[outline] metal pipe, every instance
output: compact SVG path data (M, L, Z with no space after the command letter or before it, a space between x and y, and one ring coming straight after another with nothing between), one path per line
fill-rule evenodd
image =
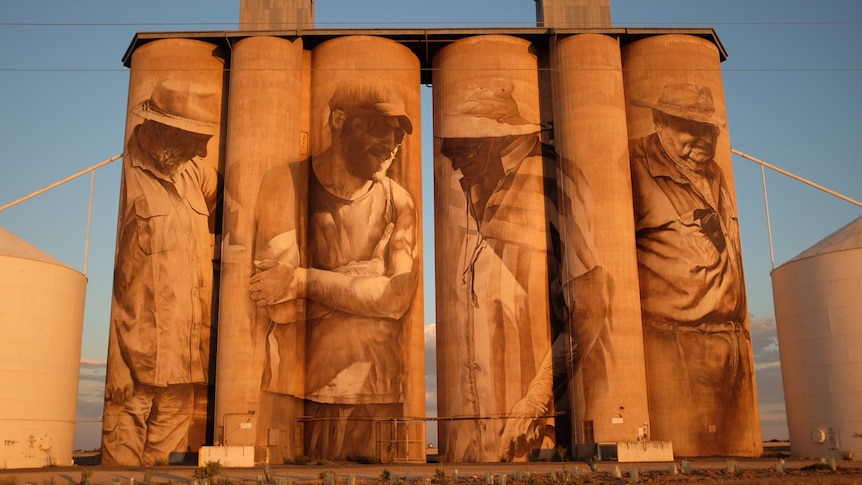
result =
M81 171L45 187L25 196L8 203L0 207L0 211L4 210L50 190L57 187L78 177L102 167L103 166L113 162L122 157L122 153L117 155Z
M733 148L731 148L732 153L764 166L770 169L804 183L850 203L862 207L862 202L856 200L839 193L806 179L756 158Z
M91 231L93 200L95 180L95 169L89 173L91 173L91 182L90 187L88 211L87 226L85 242L85 250L83 268L83 274L87 276L87 266L88 262L89 246Z
M774 269L774 251L771 227L771 222L769 210L767 190L766 184L765 171L765 167L761 165L762 184L763 188L766 217L768 236L772 269Z

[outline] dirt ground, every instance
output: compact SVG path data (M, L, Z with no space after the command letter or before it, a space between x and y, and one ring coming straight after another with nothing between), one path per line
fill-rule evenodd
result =
M628 463L600 462L594 472L588 464L572 462L505 464L416 464L364 465L333 463L300 466L291 465L245 468L223 468L207 480L198 479L205 469L188 466L167 466L144 468L81 466L34 469L0 470L0 485L68 485L86 483L90 485L135 485L180 484L207 485L218 484L279 485L379 485L391 484L436 485L474 484L481 485L619 484L628 483L673 484L703 483L712 484L776 484L862 484L862 461L837 461L835 470L818 460L785 460L783 470L777 469L777 459L697 459L684 464L680 460L673 463Z

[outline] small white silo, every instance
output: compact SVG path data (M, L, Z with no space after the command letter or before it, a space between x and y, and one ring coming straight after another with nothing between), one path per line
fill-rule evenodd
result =
M792 457L842 458L862 458L862 216L772 271L772 278L776 320Z
M40 251L0 226L0 469L72 465L86 282L84 275Z

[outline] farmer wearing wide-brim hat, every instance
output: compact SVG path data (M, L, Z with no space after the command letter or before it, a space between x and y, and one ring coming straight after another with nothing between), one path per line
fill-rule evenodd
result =
M753 409L751 344L748 326L736 208L721 168L714 160L719 134L726 121L716 110L710 89L692 82L665 85L655 102L629 100L632 105L652 109L655 132L645 137L630 141L630 152L639 276L648 375L661 376L662 384L650 392L650 409L676 409L680 402L699 404L685 412L674 414L674 419L653 423L652 435L674 440L674 446L708 455L731 449L742 449L749 411Z
M210 220L215 211L219 190L218 173L201 158L207 156L207 144L218 131L219 93L194 84L168 79L156 85L149 98L133 107L130 114L143 120L132 130L124 156L105 398L102 450L102 463L133 466L167 463L171 452L185 448L194 405L195 387L209 381L213 243Z
M193 133L209 135L214 135L218 133L218 124L217 113L220 100L215 91L196 84L169 80L158 83L154 88L150 97L132 108L133 113L145 119L154 121Z
M469 365L460 367L456 388L449 392L465 397L449 401L449 415L474 417L476 421L466 420L447 423L446 444L447 458L460 461L526 460L531 450L541 447L544 439L553 439L553 421L546 416L553 411L551 339L560 333L563 326L561 286L556 265L548 263L558 257L550 241L561 231L558 222L558 204L566 204L566 213L588 214L587 208L573 206L588 198L585 181L582 176L565 183L558 179L557 155L540 141L541 125L533 118L539 110L521 109L517 101L519 94L509 79L477 79L474 86L462 86L462 97L436 111L435 136L441 138L440 154L448 159L460 180L463 198L454 193L449 198L448 214L464 214L452 219L452 225L461 225L463 237L450 237L444 250L456 255L450 281L437 290L454 305L447 328L452 355ZM585 257L575 278L596 267L595 256ZM590 234L575 227L581 219L565 229L579 232L578 242L592 239ZM558 197L558 185L574 191L569 197ZM599 301L600 291L590 292L593 301ZM502 359L503 355L520 355L519 359Z
M439 115L440 121L434 135L442 139L441 153L451 161L453 169L460 171L463 177L462 184L476 218L481 221L488 200L500 180L507 174L512 172L529 156L541 156L541 146L537 135L541 130L540 124L523 118L512 93L514 89L512 82L501 78L491 78L483 86L469 86L465 91L464 99L450 110Z
M724 118L715 111L714 102L710 89L693 83L679 83L665 86L656 102L652 102L636 99L629 100L633 105L652 109L670 116L694 122L718 126L723 126L727 123Z

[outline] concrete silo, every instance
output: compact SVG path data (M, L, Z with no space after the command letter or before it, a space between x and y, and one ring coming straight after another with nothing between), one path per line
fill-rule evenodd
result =
M803 457L845 458L862 456L862 351L862 262L862 216L773 271L772 276L776 319L792 456Z
M0 356L0 469L71 465L75 423L86 277L28 244L7 230L0 228Z

